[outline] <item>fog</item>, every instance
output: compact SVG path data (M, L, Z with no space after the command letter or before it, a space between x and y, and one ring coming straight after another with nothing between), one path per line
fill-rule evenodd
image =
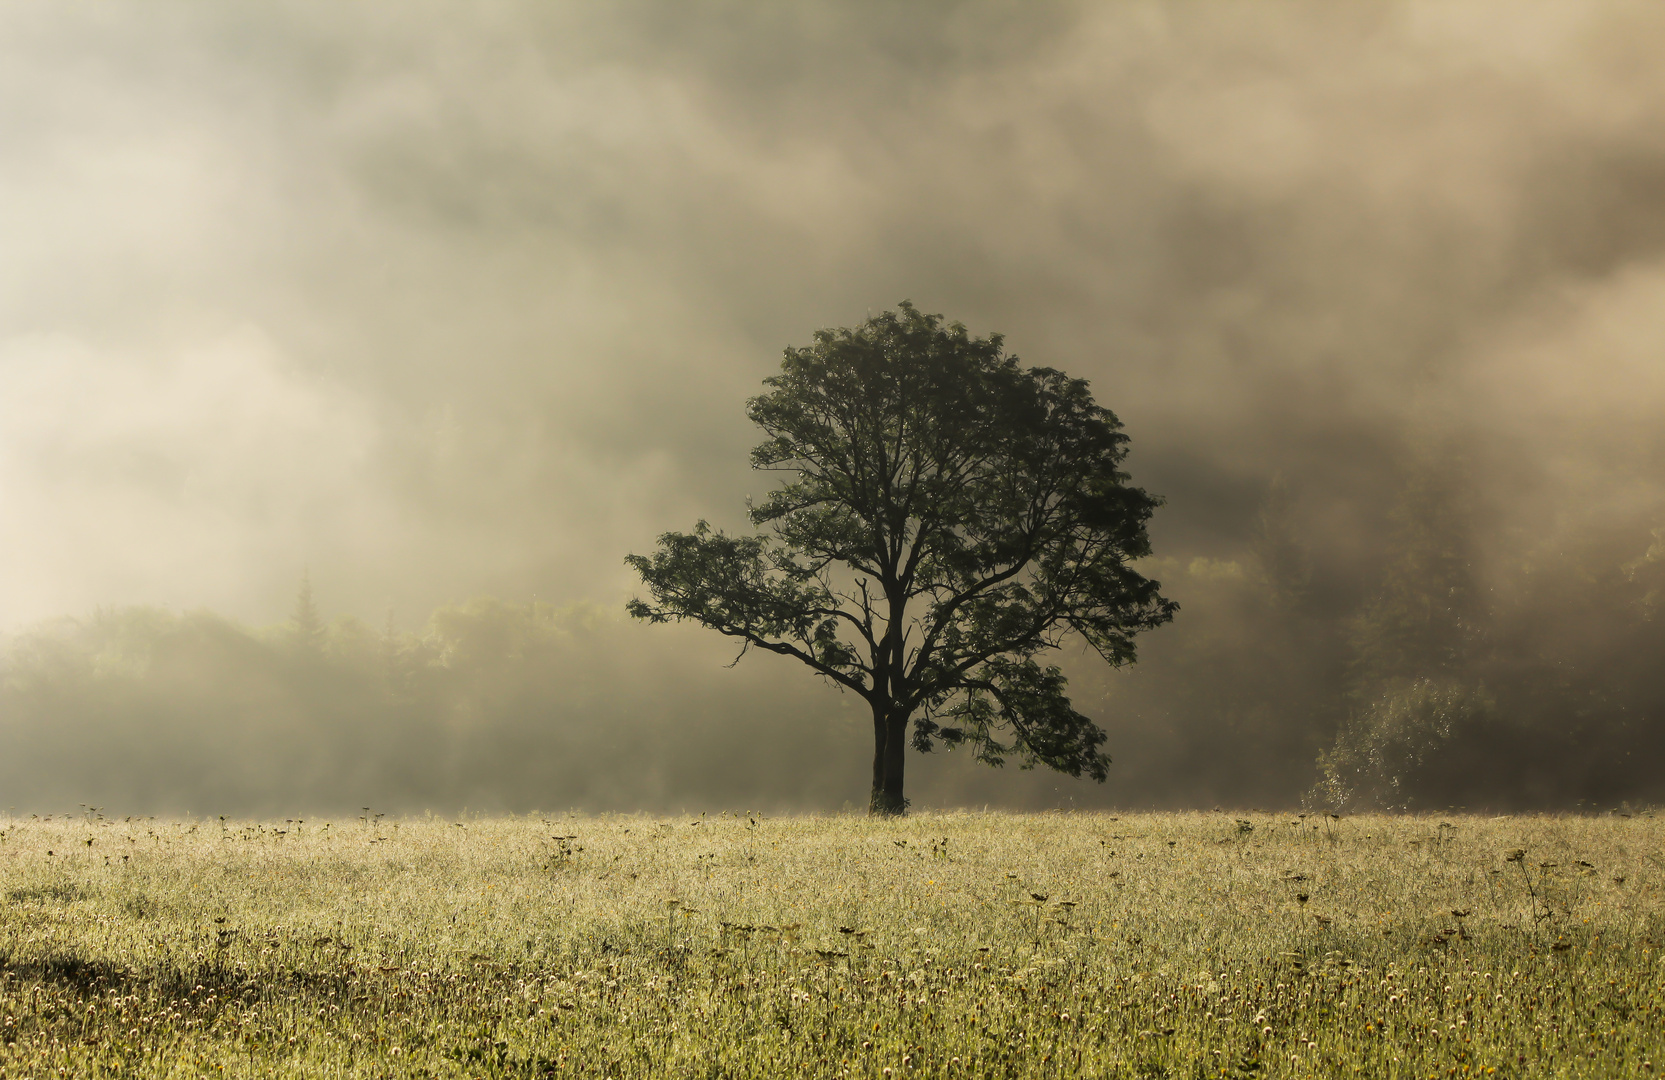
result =
M850 3L8 5L0 15L0 339L0 802L21 809L268 813L353 809L837 808L865 804L868 742L847 697L776 657L733 658L723 642L622 619L633 585L622 557L701 517L734 530L768 477L748 471L745 404L788 346L907 300L1005 340L1022 360L1082 376L1127 425L1134 481L1168 500L1153 522L1153 575L1183 608L1120 672L1068 654L1077 704L1111 732L1107 785L916 756L909 786L916 805L1608 806L1663 797L1665 536L1665 125L1665 10L1639 3ZM298 640L292 615L304 571L327 626Z

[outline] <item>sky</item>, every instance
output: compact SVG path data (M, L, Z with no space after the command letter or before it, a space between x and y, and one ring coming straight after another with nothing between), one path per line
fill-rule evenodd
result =
M632 591L621 557L702 516L732 526L763 479L747 472L744 404L787 347L909 299L983 333L999 330L1019 357L1087 378L1132 435L1134 479L1170 501L1153 527L1159 553L1210 553L1238 540L1273 473L1295 478L1312 528L1344 555L1379 529L1381 478L1397 448L1464 441L1496 476L1502 514L1547 532L1587 515L1658 507L1665 317L1665 75L1654 61L1665 13L1645 3L1062 4L829 4L8 4L0 17L0 628L141 602L267 622L285 614L304 568L325 608L416 625L434 606L481 593L616 605Z
M1461 700L1604 701L1609 734L1665 708L1643 637L1659 600L1636 569L1665 565L1665 270L1665 10L1650 2L1546 0L1352 3L744 2L63 4L20 0L0 8L0 639L42 657L33 629L73 619L87 642L196 634L206 665L237 653L221 624L268 628L288 617L305 574L321 613L440 642L460 610L480 611L478 641L542 610L616 621L639 586L622 560L702 518L734 530L772 478L749 471L745 404L790 347L908 301L983 334L998 332L1021 361L1081 376L1126 425L1133 482L1161 496L1147 569L1183 607L1174 626L1153 633L1137 678L1117 683L1071 659L1081 704L1110 728L1124 796L1183 803L1293 791L1295 772L1244 787L1243 746L1306 770L1361 702L1356 628L1405 575L1405 496L1434 476L1459 503L1463 572L1496 618ZM701 715L842 714L818 682L748 660L751 682L722 683L723 642L620 622L595 639L636 657L640 715L659 715L695 682ZM1269 643L1265 527L1269 506L1300 547L1310 621ZM239 692L235 665L191 676L207 731ZM529 706L500 713L507 762L527 716L575 696L525 673ZM993 790L936 775L934 790L962 803ZM304 679L270 727L307 715ZM105 707L95 693L77 716L95 733ZM419 796L390 773L375 790Z

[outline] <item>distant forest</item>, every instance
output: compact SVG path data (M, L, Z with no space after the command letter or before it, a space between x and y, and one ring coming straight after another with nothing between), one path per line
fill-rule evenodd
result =
M0 802L20 812L71 810L82 802L120 813L272 814L379 810L865 809L868 719L860 703L779 658L750 656L731 669L732 652L695 631L628 624L619 612L482 598L434 612L419 633L375 628L352 617L324 619L304 586L291 618L275 627L247 628L210 613L123 608L36 626L0 642ZM1310 508L1279 481L1267 488L1248 542L1229 557L1156 557L1147 568L1183 606L1176 622L1143 640L1138 665L1113 671L1087 655L1063 656L1077 706L1108 730L1114 765L1107 785L1012 769L991 770L943 753L914 759L915 805L1391 808L1600 809L1661 801L1665 773L1665 534L1642 519L1569 533L1548 547L1487 526L1483 501L1453 469L1408 469L1373 557L1345 563L1305 539Z

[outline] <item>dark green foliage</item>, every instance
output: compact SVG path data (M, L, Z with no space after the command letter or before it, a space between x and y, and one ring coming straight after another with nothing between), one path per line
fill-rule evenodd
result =
M1418 467L1406 483L1392 515L1395 529L1381 587L1359 616L1353 629L1355 682L1361 696L1369 697L1386 681L1444 676L1468 669L1481 648L1490 615L1478 577L1474 495L1465 485L1463 472L1458 465L1446 463Z
M790 478L751 511L758 535L732 538L701 523L690 533L665 534L653 556L630 555L653 599L631 601L630 614L653 622L688 619L767 651L792 656L869 703L875 723L874 811L901 811L902 746L968 745L979 759L998 765L1011 753L1027 768L1040 763L1074 776L1106 777L1103 731L1071 707L1060 672L1037 658L1077 634L1113 666L1134 660L1134 635L1170 620L1176 607L1129 564L1150 552L1144 525L1160 501L1128 484L1121 467L1127 441L1114 414L1094 403L1086 383L1047 368L1022 368L996 335L981 339L905 303L853 329L820 331L809 348L787 349L781 370L747 409L767 437L752 453L753 467Z
M1646 535L1615 530L1613 539L1564 534L1557 544L1507 564L1482 566L1483 515L1460 460L1452 459L1412 469L1394 511L1394 527L1379 587L1351 622L1348 690L1337 703L1340 720L1333 745L1319 756L1321 777L1310 795L1318 803L1344 809L1584 804L1658 792L1656 763L1665 739L1665 683L1658 674L1663 633L1655 615L1658 544L1649 549Z
M1429 773L1446 748L1486 721L1496 706L1480 677L1482 651L1490 616L1478 578L1472 493L1465 488L1459 467L1425 464L1407 480L1392 516L1395 528L1382 584L1352 625L1351 689L1343 703L1345 711L1333 748L1320 754L1321 779L1313 794L1320 803L1337 808L1405 808L1419 805Z
M1437 758L1454 742L1486 720L1495 711L1495 702L1485 690L1454 679L1423 678L1399 680L1378 688L1376 697L1357 706L1344 721L1332 749L1318 755L1322 777L1315 792L1323 805L1349 811L1375 808L1404 809L1425 804L1426 780Z

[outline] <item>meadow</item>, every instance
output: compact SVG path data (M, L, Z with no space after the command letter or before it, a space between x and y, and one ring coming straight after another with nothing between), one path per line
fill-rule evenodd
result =
M968 1077L1645 1076L1665 1064L1665 825L1653 814L1549 817L1341 817L1268 813L1082 814L921 813L910 817L582 816L261 821L109 819L92 810L83 816L0 820L0 1077Z

